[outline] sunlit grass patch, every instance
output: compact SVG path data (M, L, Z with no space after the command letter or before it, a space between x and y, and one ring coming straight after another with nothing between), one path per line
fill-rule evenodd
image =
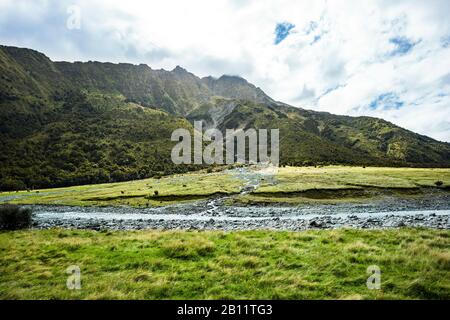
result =
M334 166L327 166L325 167L285 167L279 168L277 176L277 184L273 185L269 183L262 184L256 192L260 193L269 192L286 192L301 191L313 189L345 189L351 187L358 189L363 187L388 188L416 188L420 186L427 187L436 187L436 181L442 181L443 186L450 185L450 169L408 168L358 167Z
M449 263L450 231L422 229L358 230L352 229L297 232L253 231L232 232L212 231L205 232L189 231L110 231L104 232L72 230L17 231L0 233L0 299L165 299L179 298L196 299L242 298L257 299L446 299L450 298L450 276ZM67 275L66 268L71 265L79 265L81 272L82 290L68 290L66 286ZM369 290L366 285L367 267L377 265L381 271L381 290Z
M231 194L238 193L243 185L243 181L231 175L223 173L215 173L198 172L169 176L158 179L154 178L125 182L71 187L41 190L6 193L1 193L0 197L14 197L8 202L18 204L42 204L84 206L120 206L147 207L158 206L209 198L218 194Z
M260 185L250 194L238 195L247 182L237 174L227 171L209 173L204 171L185 174L180 174L164 177L116 183L91 185L52 189L15 192L4 192L0 194L0 200L9 198L8 202L18 204L42 204L84 206L121 206L144 207L162 206L173 204L206 199L219 196L232 196L226 203L231 204L235 203L244 204L281 203L298 205L305 204L352 202L362 202L384 196L392 196L413 197L427 195L431 189L447 193L450 189L450 169L414 168L393 168L334 166L324 167L281 167L272 179L266 179L263 173Z

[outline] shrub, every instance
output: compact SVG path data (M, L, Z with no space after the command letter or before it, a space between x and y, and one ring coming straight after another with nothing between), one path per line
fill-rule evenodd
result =
M435 184L437 187L441 187L443 184L443 182L441 181L436 181Z
M157 196L155 197L159 196L159 191L155 190L154 192L154 196Z
M19 206L6 204L8 205L0 205L0 230L15 230L27 228L31 227L32 219L32 210L28 208L20 208Z
M22 190L26 189L26 186L24 182L20 180L7 177L0 180L0 190L5 191L11 191Z

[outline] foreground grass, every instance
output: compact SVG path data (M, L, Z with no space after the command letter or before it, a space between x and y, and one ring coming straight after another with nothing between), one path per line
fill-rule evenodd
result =
M59 230L1 232L0 237L0 298L5 299L214 299L222 298L287 299L450 299L450 231L444 231L423 229L365 230L342 229L338 230L295 232L254 231L238 232L139 231L135 232L107 232ZM66 267L77 264L81 270L82 290L67 290L66 285ZM376 265L381 269L381 290L368 290L366 286L367 266Z

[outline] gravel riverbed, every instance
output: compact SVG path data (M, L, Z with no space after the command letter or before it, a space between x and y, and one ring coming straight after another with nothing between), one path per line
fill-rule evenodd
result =
M347 203L332 205L320 205L293 207L261 206L240 207L236 206L225 206L222 199L216 199L186 204L181 204L157 208L103 207L32 206L34 213L33 223L34 228L41 229L58 227L63 228L103 230L175 229L188 230L246 230L263 229L284 230L329 229L347 227L372 229L381 228L391 228L407 226L414 227L426 227L442 229L450 229L450 200L448 196L432 199L422 200L388 199L361 204Z

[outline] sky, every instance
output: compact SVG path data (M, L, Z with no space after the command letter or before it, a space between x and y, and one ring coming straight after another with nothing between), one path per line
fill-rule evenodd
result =
M259 87L274 99L299 107L338 114L357 116L363 115L380 117L410 130L450 143L450 0L363 0L258 1L242 0L141 1L135 0L0 0L0 44L31 48L43 52L53 60L80 61L94 60L115 62L144 63L155 69L171 70L178 65L201 77L211 75L217 78L223 74L240 76Z

